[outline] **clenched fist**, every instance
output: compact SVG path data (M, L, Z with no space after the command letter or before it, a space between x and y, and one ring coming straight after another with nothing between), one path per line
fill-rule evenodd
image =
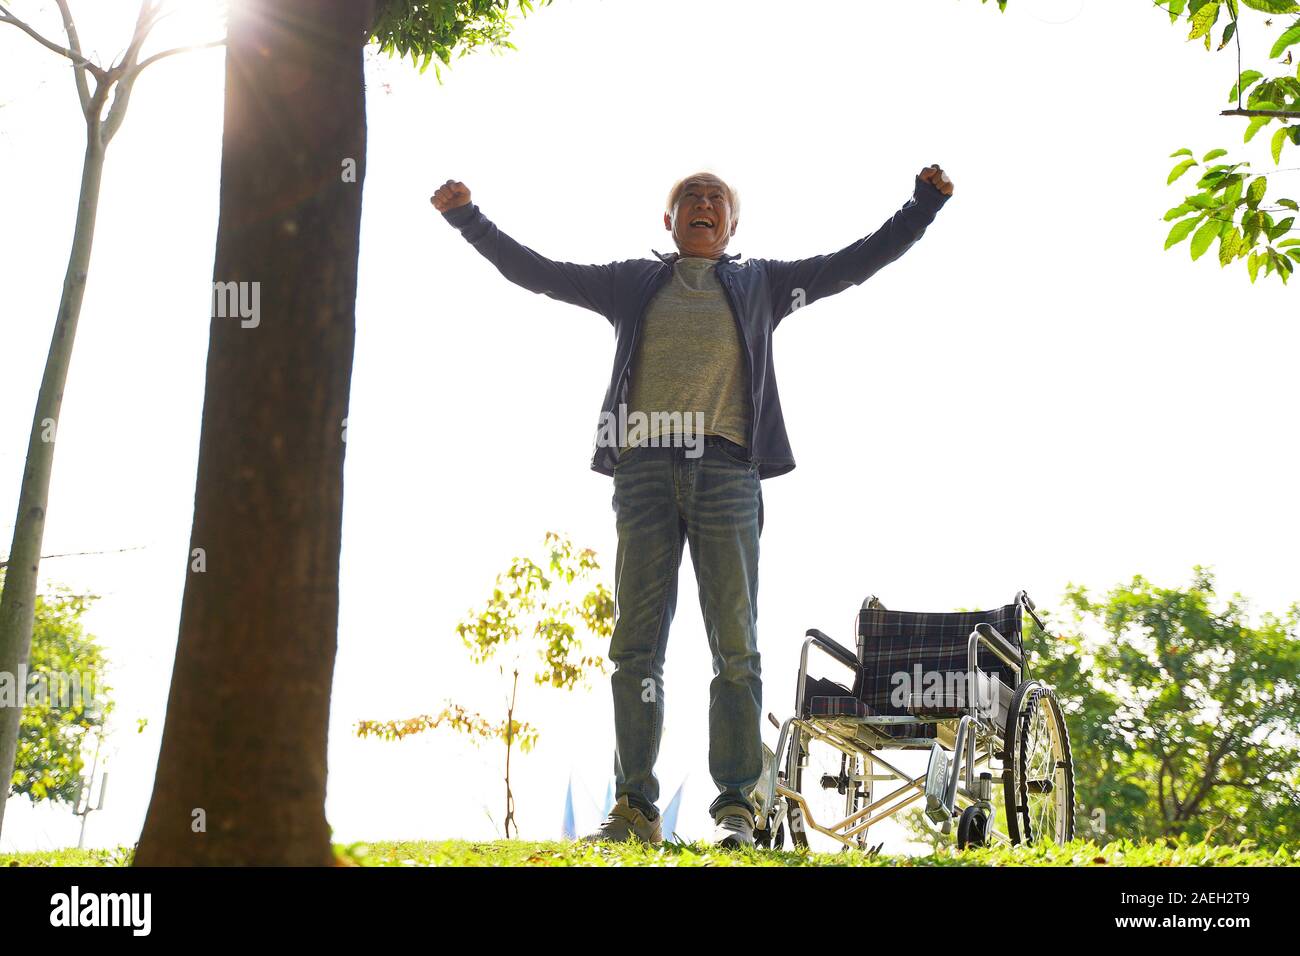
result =
M449 180L436 190L430 201L438 212L443 213L470 203L471 199L470 190L460 181Z
M921 180L935 186L944 196L951 196L954 192L952 181L937 163L921 171L919 175Z

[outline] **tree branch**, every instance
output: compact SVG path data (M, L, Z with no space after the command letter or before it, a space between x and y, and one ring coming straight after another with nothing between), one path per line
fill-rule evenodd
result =
M1207 770L1195 793L1189 800L1182 815L1184 819L1190 819L1213 788L1222 760L1239 739L1237 731L1233 730L1225 736L1209 757Z
M121 60L114 68L116 72L123 73L133 69L138 59L139 53L152 27L157 9L152 0L141 0L141 5L129 45Z
M113 91L113 99L100 133L101 146L107 147L124 120L136 77L139 52L147 38L158 9L151 0L142 0L130 43L122 58L110 71L116 82Z
M1243 109L1231 109L1222 111L1219 115L1224 116L1268 117L1289 118L1300 118L1300 111Z
M78 35L67 0L56 0L62 16L66 35L68 36L70 51L77 55L81 56L81 49ZM83 68L74 63L74 77L79 98L84 114L88 114L91 103L91 99Z
M47 39L23 21L12 14L4 5L0 2L0 23L9 23L15 26L52 51L71 60L76 65L92 73L97 79L102 81L106 78L107 72L80 54L59 45Z
M226 39L222 39L166 50L152 55L141 62L131 71L132 76L141 72L144 68L160 59L177 54L202 49L226 45Z
M131 546L126 548L113 549L105 551L91 551L53 554L41 556L40 560L44 561L50 559L71 556L91 556L120 553L137 550L143 550L144 546ZM9 564L8 560L0 561L0 569L6 568Z
M153 26L167 14L162 11L161 3L143 0L131 42L121 61L111 71L117 80L112 104L102 130L101 141L106 146L114 136L123 122L136 79L146 67L159 60L176 54L226 44L224 39L165 50L139 61L140 50Z

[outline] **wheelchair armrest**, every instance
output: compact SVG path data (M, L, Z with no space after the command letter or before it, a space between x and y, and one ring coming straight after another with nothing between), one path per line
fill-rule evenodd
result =
M813 643L845 666L855 669L859 666L856 654L838 643L817 629L809 629L806 633L806 637L811 638Z
M1020 652L1003 637L997 630L987 623L980 623L976 625L976 630L983 641L1008 665L1019 668L1023 666L1023 660Z

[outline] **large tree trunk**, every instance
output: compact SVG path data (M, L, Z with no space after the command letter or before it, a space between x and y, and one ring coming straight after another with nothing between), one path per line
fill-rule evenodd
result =
M10 788L26 686L19 681L29 661L39 569L59 416L89 269L105 155L98 117L88 118L87 137L77 215L58 314L35 407L0 605L0 674L14 675L17 695L12 707L0 702L0 829Z
M230 6L220 213L213 283L260 283L260 321L212 318L191 549L203 549L187 574L177 651L155 784L136 858L137 865L328 864L333 858L324 810L327 730L336 638L345 428L354 340L354 313L366 138L362 51L374 4L365 0L247 0ZM343 176L347 160L356 161L355 182Z

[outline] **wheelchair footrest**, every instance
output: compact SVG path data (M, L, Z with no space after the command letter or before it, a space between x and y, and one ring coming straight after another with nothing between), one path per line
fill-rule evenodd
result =
M947 806L946 797L950 760L948 752L936 742L931 749L925 782L926 816L937 825L949 824L953 817L953 809Z

